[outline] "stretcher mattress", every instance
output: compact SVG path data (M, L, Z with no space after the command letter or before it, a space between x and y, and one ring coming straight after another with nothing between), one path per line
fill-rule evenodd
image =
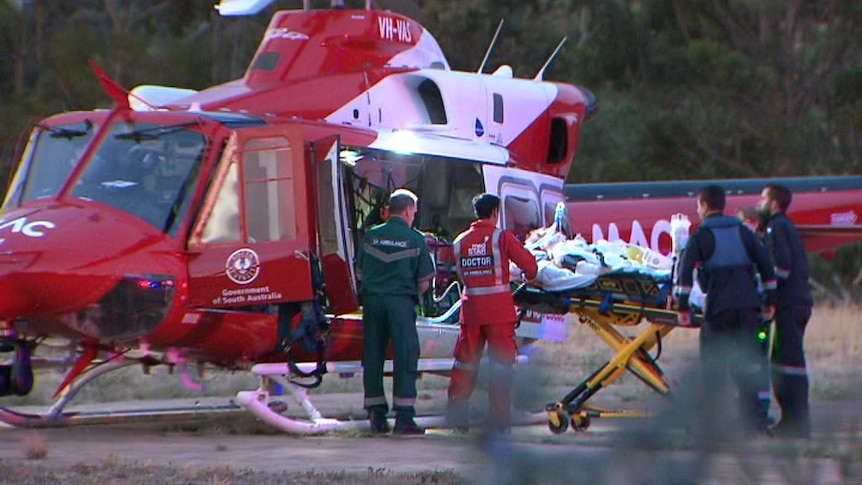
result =
M635 271L614 271L599 275L588 284L583 286L561 290L548 290L522 285L516 288L514 293L516 304L530 309L547 313L567 313L572 303L581 300L598 300L647 306L665 309L671 285L669 276L657 278L654 275ZM539 306L548 307L543 310Z

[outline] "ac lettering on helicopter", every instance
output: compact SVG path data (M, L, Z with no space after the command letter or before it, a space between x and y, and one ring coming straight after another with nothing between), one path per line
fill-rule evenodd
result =
M52 229L56 227L55 223L48 221L36 221L28 222L26 217L22 217L17 219L6 222L0 220L0 232L8 228L13 233L19 233L29 237L39 238L44 236L45 232L38 229Z
M670 221L659 218L652 227L649 240L639 220L633 220L629 239L629 243L635 245L648 248L654 251L661 252L660 241L662 234L666 234L670 237ZM592 229L592 243L603 239L610 242L622 240L620 235L618 226L614 223L608 224L608 234L606 238L601 227L597 224L593 224Z
M392 41L397 41L403 43L412 43L413 41L409 23L403 19L398 19L390 17L380 16L378 19L378 23L379 35L381 39Z

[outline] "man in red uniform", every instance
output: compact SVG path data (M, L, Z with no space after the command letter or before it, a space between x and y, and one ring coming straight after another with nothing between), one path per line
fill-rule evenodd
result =
M448 391L449 404L448 413L450 425L460 432L466 431L468 423L467 402L474 388L480 359L487 340L491 367L489 389L491 430L501 432L508 431L510 424L510 384L512 380L512 368L517 355L514 327L518 319L509 283L509 261L514 262L525 274L528 279L535 279L538 270L535 258L511 232L500 230L497 226L500 204L500 197L484 192L473 199L473 206L477 219L468 230L459 235L454 242L457 270L464 287L461 302L461 330L455 349L455 361Z

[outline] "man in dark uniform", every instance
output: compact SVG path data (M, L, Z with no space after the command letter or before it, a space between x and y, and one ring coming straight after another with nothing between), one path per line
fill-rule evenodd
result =
M467 402L474 388L479 362L487 340L491 371L489 390L492 431L507 433L510 425L510 389L512 378L512 367L517 356L514 327L517 317L509 282L509 262L513 261L525 274L528 279L535 279L538 270L535 258L510 231L500 230L497 226L499 215L500 199L493 194L483 193L473 199L474 212L478 219L454 241L457 271L464 286L461 302L461 330L455 349L455 361L448 391L449 402L448 413L450 425L460 432L465 432L468 424Z
M701 414L716 432L728 429L720 414L726 410L726 396L734 394L727 384L728 377L732 377L739 391L742 416L747 429L765 432L767 428L767 416L759 404L757 378L763 367L757 336L762 316L768 319L773 317L776 279L767 250L746 227L735 217L724 215L725 193L719 185L708 185L698 192L697 212L702 222L685 247L674 291L682 323L690 324L688 297L692 288L695 268L699 268L698 280L707 296L704 312L704 322L700 332L700 347L703 375L705 404L716 407ZM765 306L759 294L754 271L755 266L760 275L764 292Z
M781 420L773 429L776 435L803 438L810 437L810 426L808 396L809 386L803 345L805 330L812 311L813 301L808 284L809 273L807 257L803 241L794 225L785 214L793 198L790 190L781 185L767 185L762 191L759 206L767 220L766 229L766 243L776 265L777 287L776 337L772 360L772 381L776 400L781 410Z
M411 227L416 214L418 198L410 190L398 189L390 195L388 206L389 217L387 222L373 227L364 236L357 263L358 273L362 283L361 293L363 306L364 346L363 366L364 406L368 412L372 433L388 433L389 425L386 417L389 410L383 387L383 370L388 345L391 339L394 353L393 406L396 416L393 434L424 434L424 430L415 423L416 380L418 375L419 342L416 327L416 314L415 307L419 300L419 295L427 289L434 270L433 263L423 235Z

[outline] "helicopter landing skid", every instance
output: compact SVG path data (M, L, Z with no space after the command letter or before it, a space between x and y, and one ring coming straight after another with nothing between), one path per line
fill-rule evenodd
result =
M298 382L286 363L269 363L253 365L251 372L261 378L261 387L253 391L242 391L237 394L236 401L259 419L276 428L289 433L306 435L353 430L366 430L370 427L367 419L345 420L327 418L315 407L308 393L308 387ZM307 418L296 418L284 415L269 405L270 395L268 389L272 388L267 381L280 385L284 391L304 410ZM419 372L444 373L452 370L453 359L419 359ZM342 375L354 375L362 372L361 362L357 361L326 363L326 372ZM416 423L424 427L443 427L446 419L440 417L416 417ZM302 372L311 372L315 365L308 363L295 366ZM385 373L392 373L392 361L386 361L384 368Z
M325 417L314 405L308 392L308 388L296 383L286 362L254 365L250 371L261 378L261 387L253 391L242 391L237 393L236 402L261 420L276 428L289 433L306 435L353 430L369 430L369 422L366 418L341 420ZM267 381L278 384L283 388L285 395L289 395L305 412L306 418L286 416L269 404L271 396L268 389L272 388ZM447 373L452 370L453 359L419 359L419 372L438 373ZM347 362L327 363L327 372L343 375L354 375L362 372L361 361ZM525 425L542 423L546 420L543 413L524 413L513 415L512 425ZM447 424L444 416L417 416L414 421L420 426L426 428L446 428ZM316 364L298 364L300 371L305 372L310 371ZM385 361L384 373L392 373L392 361Z

